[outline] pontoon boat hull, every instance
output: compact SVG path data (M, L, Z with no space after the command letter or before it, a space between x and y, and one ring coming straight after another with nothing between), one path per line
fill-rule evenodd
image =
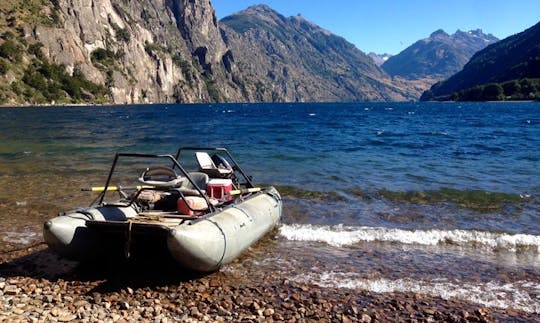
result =
M181 225L173 229L167 240L169 251L176 261L184 267L199 271L211 271L217 269L223 264L229 263L236 258L245 250L276 226L281 216L282 207L281 200L277 191L273 189L268 193L258 194L257 196L239 204L235 204L227 208L211 217L205 218L187 225Z
M113 236L122 242L117 248L125 248L131 241L144 240L147 234L163 234L169 254L184 268L199 271L213 271L237 258L240 254L276 226L282 214L282 204L280 194L272 187L203 217L182 221L173 227L157 219L145 222L135 221L141 217L133 207L109 205L70 212L47 221L44 226L44 238L49 247L64 257L75 260L82 260L98 257L116 248L107 244L107 239L102 238L107 235Z

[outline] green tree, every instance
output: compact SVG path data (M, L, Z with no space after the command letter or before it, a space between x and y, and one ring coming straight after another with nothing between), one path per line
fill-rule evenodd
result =
M129 30L126 28L122 28L116 24L114 23L113 22L112 26L115 32L116 38L118 40L125 42L129 42L131 38L131 36Z
M484 87L482 95L482 100L497 101L504 100L504 94L503 87L499 84L489 84Z
M32 54L37 57L37 58L42 59L44 58L41 49L44 45L40 42L36 42L28 46L28 53Z
M521 91L521 92L525 98L528 98L530 94L536 92L534 91L535 89L533 83L530 79L526 78L521 80L520 79Z
M468 90L465 90L461 96L460 97L460 101L481 101L482 99L483 90L483 86L476 86Z
M12 33L14 32L12 32L8 30L9 31L4 32L1 37L2 38L6 40L11 40L15 38L15 34Z
M514 81L505 82L502 86L504 91L504 95L513 97L515 96L519 96L521 93L521 87L520 83L516 80L512 80Z

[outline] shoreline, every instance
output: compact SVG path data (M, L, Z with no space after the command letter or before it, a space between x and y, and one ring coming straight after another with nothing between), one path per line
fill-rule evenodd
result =
M405 320L434 321L468 321L491 322L503 320L535 320L540 318L538 314L484 307L476 304L415 294L393 293L380 294L358 289L323 288L312 284L293 282L284 277L259 273L261 277L240 276L224 270L204 275L184 272L172 266L160 266L150 261L103 265L98 263L83 265L62 259L54 254L43 244L0 254L0 319L46 321L79 321L83 322L109 320L120 322L147 320L218 321L286 321L291 322L314 321L363 322Z
M67 107L110 107L133 106L169 105L222 105L226 104L233 105L240 105L251 104L255 105L266 104L282 104L286 105L291 104L374 104L372 103L379 104L389 103L393 104L412 103L457 103L455 104L464 103L540 103L538 100L522 100L486 101L422 101L419 100L415 101L390 101L392 102L374 101L348 102L329 102L325 101L321 102L187 102L183 103L169 102L139 103L85 103L45 104L22 104L18 105L0 104L0 109L5 108L44 108Z

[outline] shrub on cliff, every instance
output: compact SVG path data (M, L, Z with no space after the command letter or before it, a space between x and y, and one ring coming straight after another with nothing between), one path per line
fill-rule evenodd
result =
M21 55L21 49L19 45L12 40L10 39L0 45L0 57L2 57L12 61L19 62L20 62L22 56Z
M0 75L5 75L9 69L9 64L2 58L0 58Z

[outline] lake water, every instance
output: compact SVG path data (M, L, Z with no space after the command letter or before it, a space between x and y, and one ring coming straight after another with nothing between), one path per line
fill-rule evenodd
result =
M237 104L94 107L0 108L0 241L9 247L34 243L41 240L41 224L59 211L90 203L93 196L78 189L83 186L102 184L115 152L174 153L179 146L221 146L229 149L255 182L276 185L284 196L284 217L278 229L237 262L226 266L222 270L262 279L270 273L280 274L290 280L307 281L325 287L360 288L377 292L397 291L460 299L488 306L540 313L540 105L536 103L362 103L358 104Z

